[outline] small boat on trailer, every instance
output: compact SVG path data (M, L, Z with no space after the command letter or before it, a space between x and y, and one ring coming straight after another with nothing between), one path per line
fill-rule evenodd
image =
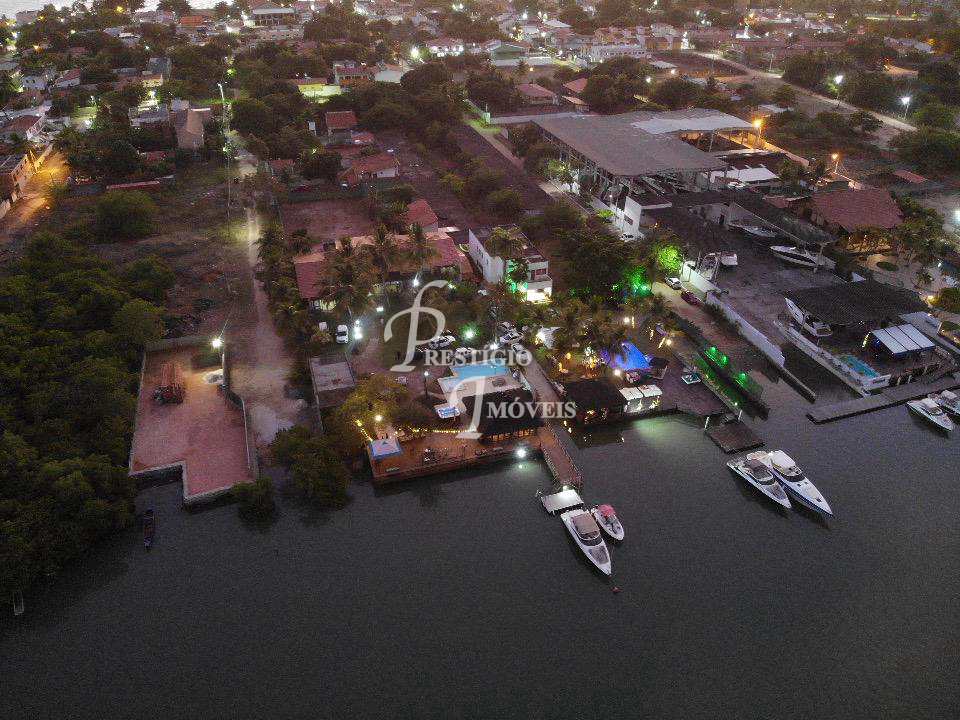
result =
M594 518L602 530L613 539L620 541L624 540L625 531L613 507L607 503L593 508L591 512Z
M155 513L152 508L146 510L143 516L142 521L143 541L145 548L150 549L152 546L154 541L156 525L155 518Z
M581 508L567 511L561 514L561 518L574 540L591 562L604 574L610 575L613 570L609 553L601 534L600 528L593 516L590 512Z
M757 225L741 221L735 220L728 222L727 227L739 230L753 238L768 239L777 237L777 233L770 229Z
M910 411L922 417L935 426L947 432L953 431L954 424L937 401L928 397L920 399L908 401L907 405Z

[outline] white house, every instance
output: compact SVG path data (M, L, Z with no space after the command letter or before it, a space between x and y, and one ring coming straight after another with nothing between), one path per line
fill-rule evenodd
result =
M521 259L527 263L527 276L525 281L517 284L516 289L524 292L529 302L543 302L549 300L552 292L552 279L549 275L548 261L527 239L520 229L514 225L501 227L515 235L523 246L519 257L505 259L488 251L486 244L495 228L482 228L468 231L468 253L476 265L480 268L484 281L490 284L499 284L509 272L509 265Z

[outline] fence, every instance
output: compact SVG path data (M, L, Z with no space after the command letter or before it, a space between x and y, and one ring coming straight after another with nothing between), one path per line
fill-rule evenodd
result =
M706 297L707 304L720 310L726 319L736 326L739 333L773 363L782 368L785 363L785 357L782 350L732 308L709 292Z

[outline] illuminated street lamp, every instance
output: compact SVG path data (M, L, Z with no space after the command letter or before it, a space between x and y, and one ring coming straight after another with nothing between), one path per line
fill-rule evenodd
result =
M842 84L844 80L844 74L838 74L834 76L833 81L836 87L837 99L838 100L837 107L839 109L841 105Z
M757 118L752 121L752 125L757 131L757 142L756 147L761 149L762 145L763 118Z
M904 120L906 120L908 114L909 106L912 100L912 96L904 96L899 99L901 103L904 107Z
M218 350L222 348L223 342L221 337L217 336L211 340L211 345L214 350Z

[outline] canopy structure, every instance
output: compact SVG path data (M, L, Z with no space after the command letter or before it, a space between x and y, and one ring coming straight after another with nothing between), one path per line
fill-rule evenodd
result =
M372 458L377 460L394 455L400 454L402 451L399 441L394 437L381 438L371 441L370 445Z
M583 502L577 491L573 489L565 489L560 492L541 496L541 501L546 511L551 514L570 508L580 506Z
M871 336L893 356L902 356L934 348L934 343L914 326L909 324L877 329L870 332Z

